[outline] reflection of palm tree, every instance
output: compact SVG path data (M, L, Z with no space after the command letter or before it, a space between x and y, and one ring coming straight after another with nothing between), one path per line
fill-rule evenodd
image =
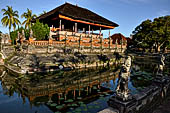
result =
M28 28L26 27L31 28L32 24L32 22L31 21L37 17L35 14L32 14L32 10L29 10L27 7L27 12L24 12L21 16L22 19L24 17L26 20L21 24L25 24L25 28Z
M12 25L14 30L15 30L17 24L18 26L20 23L19 19L18 21L19 16L18 15L18 11L14 11L12 8L12 6L10 7L11 6L7 6L7 9L2 9L2 12L5 12L3 14L4 16L1 20L1 21L3 25L3 26L7 27L8 25L9 29L9 35L10 33Z

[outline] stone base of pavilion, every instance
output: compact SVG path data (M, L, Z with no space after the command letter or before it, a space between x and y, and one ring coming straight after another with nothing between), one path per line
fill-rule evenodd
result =
M111 97L108 102L108 105L112 108L108 108L100 112L101 113L152 113L157 106L161 104L164 99L165 101L165 99L167 95L170 91L170 77L166 76L162 76L162 77L159 76L154 79L152 85L141 90L136 94L132 94L132 99L125 101L119 99L116 94ZM117 110L119 112L114 112ZM107 112L102 112L105 111Z

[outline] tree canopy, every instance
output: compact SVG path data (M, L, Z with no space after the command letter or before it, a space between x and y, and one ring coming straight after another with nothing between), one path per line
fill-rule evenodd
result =
M156 53L157 52L160 51L161 47L164 51L165 49L165 48L170 46L170 16L165 16L157 18L156 17L153 21L149 20L146 20L142 22L139 26L137 26L133 32L133 45L136 47L146 49L150 49L150 51L154 48Z
M20 23L19 19L17 18L19 18L18 11L14 11L12 8L12 6L7 6L7 9L2 9L3 15L4 16L1 20L3 26L7 27L8 25L9 29L9 33L10 33L12 26L15 31L16 25L19 25Z
M50 29L47 24L43 25L45 24L39 22L39 20L36 20L36 24L35 22L34 24L31 28L33 32L33 37L37 38L35 39L38 40L43 40L47 39L49 35Z
M27 12L24 12L21 16L21 18L25 18L26 20L21 24L24 25L25 23L25 28L29 28L30 29L32 25L32 22L31 21L37 17L35 14L32 14L32 10L31 10L27 8Z

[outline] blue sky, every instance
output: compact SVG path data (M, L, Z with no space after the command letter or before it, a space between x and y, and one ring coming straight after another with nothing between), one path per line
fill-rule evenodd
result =
M152 20L157 17L161 16L170 15L170 0L0 0L0 10L3 8L6 8L7 5L12 6L14 10L18 10L20 15L27 10L27 8L31 9L33 13L38 15L44 11L49 11L66 2L72 3L73 4L77 4L78 6L86 8L110 20L120 25L116 28L112 30L111 29L111 34L117 33L121 33L126 37L130 36L130 35L137 25L138 25L143 21L147 19L151 19ZM0 23L0 31L7 33L9 29L2 26L1 21ZM105 37L109 36L108 35L108 31L103 31ZM0 11L0 19L2 19L2 12ZM22 21L23 23L23 19L19 19Z

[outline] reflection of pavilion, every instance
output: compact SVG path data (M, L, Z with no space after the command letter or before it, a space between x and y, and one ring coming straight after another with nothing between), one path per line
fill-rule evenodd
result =
M92 87L95 86L100 89L100 84L111 80L115 80L115 76L108 74L111 72L107 71L109 72L98 73L98 71L96 71L89 74L89 73L82 76L81 74L76 72L70 73L66 73L67 76L63 78L56 78L58 79L54 80L54 76L51 76L51 78L48 77L48 80L46 79L41 80L37 83L35 83L25 80L18 81L18 84L16 84L14 77L10 76L11 75L5 77L2 82L2 85L6 87L9 91L10 92L11 87L15 86L17 92L20 93L23 98L28 97L30 104L35 101L36 98L41 97L39 98L46 96L49 98L47 99L51 99L53 95L58 95L58 101L61 97L67 99L68 96L69 98L71 93L72 95L72 97L75 98L81 96L82 96L82 92L86 91L87 94L91 94L92 90ZM77 76L75 77L71 75L76 74ZM84 90L81 89L84 88ZM92 96L94 95L89 95ZM25 101L24 99L23 101ZM70 77L71 76L73 77Z

